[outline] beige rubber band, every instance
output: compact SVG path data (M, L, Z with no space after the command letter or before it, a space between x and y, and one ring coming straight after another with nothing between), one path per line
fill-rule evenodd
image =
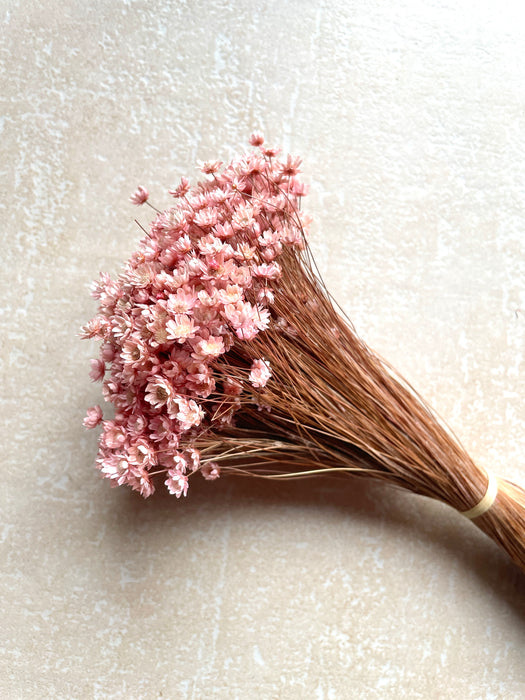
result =
M489 510L493 504L497 495L498 490L497 477L493 474L487 471L488 480L487 489L485 494L478 504L469 510L460 513L471 520L480 516Z

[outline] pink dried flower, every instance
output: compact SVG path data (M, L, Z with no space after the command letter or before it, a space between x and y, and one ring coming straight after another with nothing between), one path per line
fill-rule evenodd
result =
M249 376L249 380L252 385L257 388L263 388L271 376L270 366L268 361L257 359L253 361Z
M130 446L128 450L129 462L134 465L140 466L145 465L152 466L157 463L156 455L154 450L150 444L145 439L141 438L134 444Z
M176 471L182 474L186 473L188 465L188 461L184 455L180 453L177 453L172 456L171 463L173 464Z
M223 390L226 395L235 396L240 396L242 392L242 384L238 380L228 377L226 377L223 382Z
M144 360L148 353L146 342L139 337L134 337L132 334L124 343L122 347L121 357L125 363L135 366Z
M155 376L152 380L147 383L145 394L145 400L153 406L153 408L160 408L165 405L166 405L173 395L173 390L170 384L163 378L159 376Z
M220 476L220 468L217 462L209 462L201 467L201 473L203 477L207 480L217 480Z
M141 186L139 186L135 192L134 192L130 198L131 202L136 205L142 205L147 201L149 197L149 193L147 189Z
M167 471L168 477L164 483L167 487L170 494L174 495L179 499L181 495L186 496L188 487L188 478L186 475L175 469L171 469Z
M254 210L252 206L247 204L245 205L240 205L235 212L232 217L232 224L235 229L239 230L243 230L249 228L254 222Z
M302 159L298 157L293 159L291 155L288 155L286 162L281 165L281 173L286 176L290 178L295 176L300 172L299 167L301 165Z
M280 278L281 274L281 269L278 263L274 262L269 263L264 263L260 265L253 268L252 273L255 276L271 280L276 280Z
M147 498L153 494L155 490L154 486L149 476L148 472L142 471L137 479L138 483L131 483L133 489L139 491L140 495Z
M204 417L204 412L200 406L192 399L188 400L183 398L181 399L177 399L176 404L177 409L176 417L179 422L182 431L186 431L194 427L199 425Z
M174 340L178 343L183 343L187 340L195 337L199 327L195 325L194 320L186 314L175 314L174 318L167 321L166 326L167 335L166 333L167 340Z
M197 212L194 218L194 224L198 226L203 229L209 229L213 227L217 222L217 212L212 209L207 208Z
M224 342L222 336L214 336L210 335L207 339L203 339L198 342L192 354L192 356L199 360L203 359L214 359L220 356L225 350Z
M206 162L198 161L199 168L203 173L208 174L213 174L219 171L222 165L222 162L215 160L205 161Z
M261 288L257 294L257 300L261 303L270 305L274 303L275 299L275 295L270 289L266 288Z
M88 322L82 327L80 337L84 339L100 338L101 339L105 338L107 334L109 326L109 322L107 318L99 315Z
M200 466L200 462L201 458L199 450L192 447L190 447L187 451L188 458L187 463L191 471L194 472L198 470Z
M83 425L88 429L93 429L102 422L103 412L99 405L88 408L86 416L83 421Z
M179 186L174 190L169 190L169 194L176 198L181 198L185 196L189 193L190 187L189 181L186 177L182 177Z
M256 147L261 146L264 142L264 136L259 132L254 132L250 135L249 139L249 143L253 146Z
M170 313L177 314L187 314L192 312L197 300L197 295L193 289L178 288L175 294L169 294L167 302L167 309Z
M101 443L106 447L110 449L114 449L122 447L126 441L126 435L123 427L117 424L113 421L104 421L103 426L104 433L103 431L101 438Z
M99 359L91 359L90 362L91 366L91 370L89 374L92 381L99 381L103 379L105 372L105 364L103 360Z
M271 158L277 157L281 150L280 148L273 148L261 147L261 151L266 157Z
M110 363L114 360L115 356L115 352L116 348L113 344L108 342L109 343L104 343L101 349L101 358L105 363Z

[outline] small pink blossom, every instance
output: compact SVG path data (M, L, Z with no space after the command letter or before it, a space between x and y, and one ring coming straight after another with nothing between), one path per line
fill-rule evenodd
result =
M224 307L224 314L235 330L237 337L243 340L252 340L260 330L264 330L269 326L270 318L268 310L260 306L254 306L247 302L238 301L235 305L231 304Z
M198 292L198 298L201 304L205 307L211 308L217 305L218 298L218 294L216 289L213 289L209 292L204 289Z
M256 247L252 246L245 242L240 242L236 248L234 255L236 260L242 262L247 262L252 260L255 256L257 252Z
M192 354L196 359L214 359L220 356L225 350L224 342L222 337L210 335L207 339L203 339L198 342Z
M190 252L193 248L193 244L190 238L187 234L183 234L180 238L171 245L174 251L182 255Z
M194 427L199 425L204 417L204 412L200 406L192 399L188 400L184 398L177 399L177 409L176 417L180 424L182 431L186 431Z
M191 276L200 277L206 270L206 262L196 257L191 257L186 263L188 274Z
M99 315L92 319L82 327L80 337L84 339L100 338L101 339L105 338L109 329L109 322L107 318Z
M116 425L114 421L104 421L103 426L103 432L101 436L101 443L109 449L114 449L122 447L126 441L126 434L124 429L121 425Z
M163 415L154 416L149 422L150 439L156 442L162 441L165 438L171 434L172 427L170 417Z
M257 147L262 146L264 142L264 137L262 133L258 132L254 132L250 135L249 140L249 142L252 146Z
M164 378L157 376L147 383L145 394L145 400L155 408L160 408L168 403L173 394L173 389Z
M111 343L107 342L102 345L101 352L101 357L104 362L111 363L115 357L116 351L115 346Z
M243 289L238 285L228 285L224 289L220 289L217 294L218 299L221 303L226 304L235 304L241 300L243 295Z
M256 388L263 388L271 376L270 366L268 361L258 359L253 361L249 377L250 383Z
M176 471L185 474L187 470L188 466L188 462L185 456L181 453L177 452L172 457L170 461Z
M214 209L205 208L197 213L194 218L194 223L198 226L203 229L208 229L213 227L217 222L217 213Z
M154 450L150 444L144 439L139 439L135 444L129 447L128 452L128 456L130 463L139 466L143 465L146 466L151 466L157 463L156 455Z
M124 362L128 364L135 365L143 360L148 353L148 349L145 342L141 339L136 337L129 337L124 343L122 349L121 356Z
M189 467L191 472L194 472L198 470L200 465L200 451L193 447L190 447L187 451L188 458L187 463Z
M275 295L270 289L266 287L262 287L257 294L257 299L260 303L264 304L268 304L270 305L274 303L275 299Z
M201 473L203 477L207 480L217 480L220 476L220 468L217 462L209 462L201 467Z
M232 266L232 268L229 272L229 278L232 283L238 285L244 289L249 289L252 285L252 279L251 268L244 266Z
M305 197L308 193L308 187L305 183L301 182L293 177L292 186L290 190L296 197Z
M215 381L212 376L211 369L206 363L211 358L201 358L192 353L196 360L202 364L199 364L188 367L188 374L186 378L186 384L191 393L203 398L205 398L210 395L215 388Z
M169 294L167 302L167 310L173 314L189 314L193 309L197 300L197 295L193 289L178 288L175 294Z
M280 166L282 174L288 177L292 177L296 175L300 172L299 168L301 164L302 160L300 157L293 158L291 155L288 155L285 163Z
M100 470L104 477L116 481L118 485L121 485L127 483L129 474L129 465L126 459L121 456L116 454L111 455L96 461L100 464Z
M182 343L189 339L194 338L199 328L195 325L194 320L185 314L175 314L174 319L170 319L166 324L167 338L169 340L174 340L179 343Z
M232 224L234 229L243 230L249 228L254 222L254 210L252 206L248 205L240 205L232 216Z
M201 238L198 245L199 251L204 255L215 255L223 251L225 245L220 238L210 234Z
M278 156L281 150L280 148L262 147L261 146L261 151L266 157L271 158Z
M131 436L139 438L143 435L148 426L148 422L145 415L138 413L133 415L129 418L127 422L127 426Z
M222 240L228 239L234 236L235 232L233 228L229 222L225 222L222 224L217 224L214 228L214 232L216 236Z
M102 422L103 412L99 405L88 408L86 416L83 421L83 425L88 429L93 429Z
M105 364L103 360L97 359L91 359L90 362L91 366L91 370L89 374L92 381L98 381L102 380L105 374Z
M138 484L135 486L135 490L138 490L141 496L145 498L149 497L154 493L155 489L153 484L147 472L142 472L138 479Z
M176 269L173 270L171 277L166 279L166 283L169 289L173 291L182 286L188 283L190 278L190 271L187 263L185 262L179 265Z
M171 469L167 471L168 476L164 483L167 487L170 494L174 495L179 499L181 495L186 496L188 487L188 479L186 475L175 469Z
M277 280L281 275L281 269L279 264L275 262L266 263L256 266L252 269L252 274L258 277L271 280Z
M182 177L179 186L174 190L169 190L169 194L176 198L180 198L184 197L188 193L190 189L189 181L186 177Z
M149 196L149 191L140 185L130 198L131 202L136 205L142 205L148 200Z
M230 377L226 377L223 382L223 389L225 394L231 396L240 396L242 392L242 385L239 381L235 379Z
M132 322L129 316L124 312L123 312L113 317L111 324L111 331L113 336L115 340L120 341L128 337L132 329Z
M215 160L211 160L203 162L198 160L199 169L205 174L213 174L219 171L222 165L222 162Z

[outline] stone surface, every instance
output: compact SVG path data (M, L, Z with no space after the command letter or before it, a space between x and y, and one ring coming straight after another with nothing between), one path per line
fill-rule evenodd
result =
M160 207L169 202L166 192L182 174L194 174L196 158L227 158L245 147L249 133L259 127L270 140L304 157L304 173L312 188L308 206L316 221L312 241L324 278L363 336L422 392L453 427L476 460L505 476L525 483L524 341L525 337L525 125L524 10L518 1L291 1L282 2L117 0L48 2L5 0L0 5L2 256L1 356L3 457L1 541L3 630L0 645L0 695L4 698L342 699L407 698L515 699L525 696L525 586L523 576L488 539L446 506L374 485L349 482L343 491L323 482L270 485L225 480L195 485L184 503L163 495L147 500L108 487L92 468L97 439L80 426L86 407L98 401L98 389L87 379L88 360L96 348L78 340L78 329L95 311L87 288L100 269L116 273L138 238L135 215L147 224L147 212L135 210L126 199L139 183L148 186Z

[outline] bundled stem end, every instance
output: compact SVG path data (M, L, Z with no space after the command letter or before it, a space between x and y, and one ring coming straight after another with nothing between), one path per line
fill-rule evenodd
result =
M473 520L474 524L503 548L520 568L525 572L525 490L516 484L503 478L498 478L498 491L494 503L484 514Z

